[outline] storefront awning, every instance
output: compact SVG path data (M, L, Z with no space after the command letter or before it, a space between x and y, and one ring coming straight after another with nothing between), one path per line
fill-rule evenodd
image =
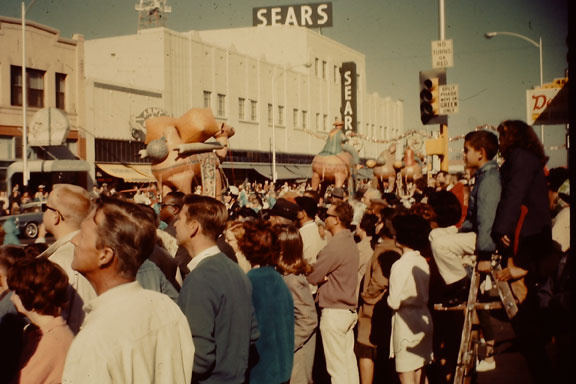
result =
M30 173L39 173L62 172L89 172L91 168L89 163L84 160L29 160L27 163L27 168ZM12 187L11 183L12 176L17 173L23 173L24 165L22 161L18 161L13 163L8 167L6 179L7 181L7 190L11 191Z
M96 165L104 172L111 176L122 179L126 182L139 183L154 182L156 181L151 171L151 166L148 164L132 164L110 163L97 163Z
M278 164L276 167L277 179L282 180L305 179L311 178L312 174L311 166L303 164ZM225 163L221 166L226 169L252 169L268 179L272 179L272 165L268 163Z

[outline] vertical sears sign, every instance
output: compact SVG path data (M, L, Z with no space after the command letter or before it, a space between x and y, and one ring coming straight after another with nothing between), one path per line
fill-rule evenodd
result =
M342 108L341 106L342 120L344 123L344 131L350 131L357 132L357 85L356 64L353 62L342 63L341 71L342 97Z
M307 4L267 7L253 8L253 26L263 26L288 25L317 28L332 26L332 2L325 2L321 3Z

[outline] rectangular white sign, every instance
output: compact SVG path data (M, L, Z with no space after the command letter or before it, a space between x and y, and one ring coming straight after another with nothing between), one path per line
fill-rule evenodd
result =
M458 84L448 84L439 86L439 114L444 115L456 113L458 112L458 103L459 105L458 96Z
M445 40L432 41L431 45L432 57L432 64L433 68L445 68L454 66L453 45L453 39Z

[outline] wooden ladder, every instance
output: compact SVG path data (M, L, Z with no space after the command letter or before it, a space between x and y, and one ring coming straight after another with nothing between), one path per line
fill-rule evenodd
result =
M462 384L469 381L474 370L476 359L476 347L473 342L472 329L476 310L491 310L504 308L509 319L513 318L518 313L518 308L514 297L507 281L500 281L496 279L497 273L502 270L499 255L493 255L491 263L491 275L498 291L500 301L496 301L483 303L477 301L480 282L480 274L475 267L472 276L468 298L466 303L451 307L446 307L439 304L434 304L434 309L439 311L456 310L463 310L465 315L455 375L453 384Z

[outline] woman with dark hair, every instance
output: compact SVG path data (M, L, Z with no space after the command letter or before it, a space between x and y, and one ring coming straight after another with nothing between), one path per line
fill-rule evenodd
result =
M16 261L25 257L25 253L23 248L15 245L0 245L0 351L0 383L10 383L19 371L19 358L22 347L22 332L27 323L24 317L19 314L11 300L13 293L9 290L8 283L8 278L9 270Z
M431 315L427 305L430 275L428 263L420 253L428 244L428 237L430 230L430 224L421 217L413 214L397 215L393 220L393 224L396 235L396 242L402 253L401 258L393 264L390 274L388 304L394 311L392 322L392 331L390 357L394 357L396 367L401 383L428 383L424 369L433 360L433 328Z
M519 311L513 322L518 341L536 382L543 382L550 379L551 366L545 351L547 337L544 333L544 317L539 305L537 292L538 288L546 279L550 269L547 265L552 248L551 223L547 184L544 167L548 159L542 145L532 127L522 121L508 120L498 125L500 152L505 160L500 169L502 185L502 191L491 235L508 261L508 265L498 277L503 280L518 279L525 275L525 281L528 291L526 299L520 304Z
M294 303L294 361L290 384L307 384L312 382L312 372L314 360L316 341L316 330L318 323L318 318L314 301L306 276L311 270L311 266L303 259L303 243L298 229L293 225L277 225L273 228L276 251L278 255L277 270L281 273L286 284L292 295Z
M61 315L62 309L66 303L67 297L68 278L66 273L57 265L45 258L20 259L11 267L8 279L8 284L13 293L11 299L17 310L28 318L32 324L25 331L25 343L20 362L20 383L58 383L62 380L62 376L66 355L74 337Z
M392 208L385 208L380 211L381 218L379 236L380 242L377 244L365 271L363 278L359 303L357 339L355 345L355 353L358 359L361 383L372 383L375 377L375 365L387 379L390 335L380 331L390 328L382 324L380 320L387 320L383 318L377 319L376 308L388 307L386 303L389 281L389 267L387 275L383 273L381 259L384 263L392 261L391 265L397 258L389 257L393 254L399 255L400 249L395 245L392 221L396 211ZM392 375L394 371L392 367Z
M293 365L294 351L294 305L291 293L280 275L274 268L278 261L278 255L275 251L273 243L274 239L270 223L259 220L251 222L244 222L245 230L244 234L239 240L239 247L253 268L247 274L252 286L252 300L260 334L256 346L258 354L258 362L250 369L249 376L250 384L286 383L290 380Z

